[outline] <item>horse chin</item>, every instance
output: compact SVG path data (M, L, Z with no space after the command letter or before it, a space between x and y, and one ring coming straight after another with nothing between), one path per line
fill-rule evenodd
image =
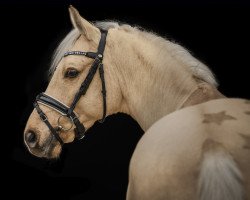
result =
M50 144L46 149L44 149L43 153L40 157L46 158L49 159L55 159L59 158L60 155L62 150L62 146L59 144L55 144L54 143Z
M32 149L28 148L29 152L33 155L37 157L51 159L55 159L59 158L60 155L62 150L62 146L58 143L53 142L48 145L44 146L40 148Z

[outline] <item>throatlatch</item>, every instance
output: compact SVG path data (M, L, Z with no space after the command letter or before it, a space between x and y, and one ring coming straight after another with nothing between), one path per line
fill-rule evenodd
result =
M104 75L104 70L102 61L103 59L103 55L106 43L107 31L101 30L101 38L99 43L97 52L70 51L65 53L63 57L74 55L85 56L94 59L94 61L85 79L82 83L71 104L70 107L67 106L58 100L44 93L40 93L36 98L34 103L34 107L39 115L41 119L47 126L53 135L58 141L63 146L63 142L58 133L60 130L66 131L70 130L75 124L75 133L77 139L82 139L85 135L85 128L83 124L79 120L77 115L74 111L75 108L82 95L85 95L95 75L98 68L99 68L99 72L102 86L103 108L103 114L102 119L98 122L104 122L106 115L106 107L107 109L106 100L106 89ZM39 106L39 104L44 105L53 109L60 113L62 115L58 119L58 123L57 127L53 127L49 121L46 115ZM70 128L64 128L60 123L60 119L63 117L67 117L70 121L72 125Z

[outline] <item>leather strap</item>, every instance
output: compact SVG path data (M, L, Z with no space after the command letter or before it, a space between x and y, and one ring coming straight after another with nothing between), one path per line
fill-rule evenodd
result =
M52 108L63 114L67 114L69 107L68 107L62 103L60 102L56 99L44 93L39 93L41 94L37 95L36 100L37 101L41 103L46 105L47 106Z
M99 72L102 86L102 90L103 104L103 115L101 120L98 121L101 123L103 123L105 121L106 115L106 104L107 106L106 99L106 88L105 84L104 71L102 62L99 66Z
M89 70L89 71L85 79L81 85L73 100L73 101L68 111L69 114L71 114L75 108L75 107L77 103L83 94L84 95L85 95L88 89L90 84L92 81L95 74L100 63L100 61L97 57L94 61L94 62Z
M40 108L37 102L35 100L34 107L36 108L38 115L39 113L40 118L47 126L53 135L59 142L62 146L64 144L62 140L48 120L47 116L45 114Z

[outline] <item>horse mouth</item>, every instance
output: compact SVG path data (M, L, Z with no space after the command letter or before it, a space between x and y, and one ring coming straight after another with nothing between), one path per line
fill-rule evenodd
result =
M58 158L61 152L62 148L61 144L57 141L55 137L51 136L50 138L46 140L46 141L41 149L42 153L43 152L41 157L47 158L50 159Z
M60 155L62 148L61 144L52 136L51 136L46 139L46 141L41 145L37 145L33 148L30 148L30 147L26 145L30 153L33 154L33 155L41 158L54 159L58 158Z

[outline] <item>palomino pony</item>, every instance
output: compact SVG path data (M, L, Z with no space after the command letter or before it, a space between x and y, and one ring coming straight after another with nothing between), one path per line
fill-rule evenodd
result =
M24 133L24 140L30 152L38 157L55 158L59 156L64 143L72 142L76 138L82 138L85 131L93 125L95 121L103 119L108 115L121 112L131 115L145 131L135 150L130 163L127 200L237 200L250 199L250 101L242 99L232 99L224 97L216 88L216 82L209 68L193 57L182 47L156 35L127 25L119 25L114 22L100 22L93 25L81 17L75 8L69 7L70 15L74 28L60 44L54 56L51 68L53 75L46 92L38 95L34 104L35 108L28 121Z

